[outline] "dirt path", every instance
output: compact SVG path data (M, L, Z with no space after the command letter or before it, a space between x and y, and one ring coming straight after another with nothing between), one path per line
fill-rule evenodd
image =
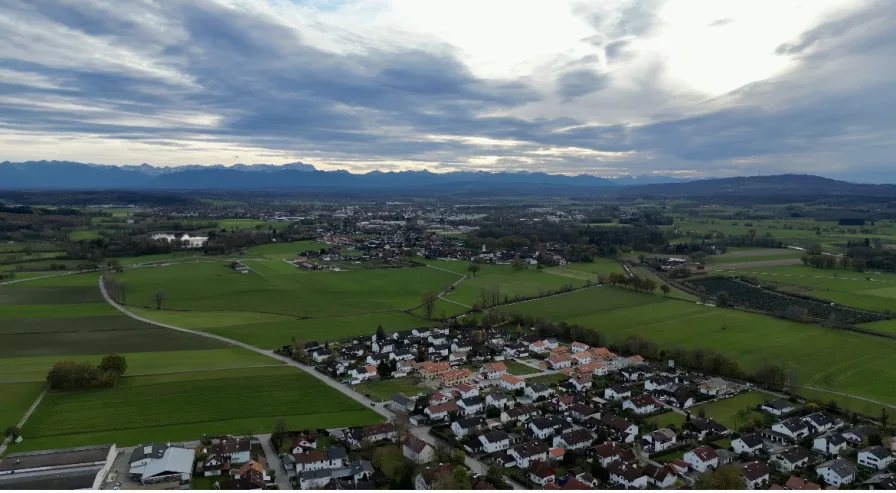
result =
M20 421L18 422L17 427L21 430L24 426L34 411L47 393L47 389L44 389L31 406ZM0 445L0 458L4 454L8 444L11 440L7 437Z

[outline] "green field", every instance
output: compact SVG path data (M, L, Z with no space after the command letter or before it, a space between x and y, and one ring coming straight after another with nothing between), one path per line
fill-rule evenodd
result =
M31 438L18 446L11 448L9 452L108 443L124 446L163 440L196 440L204 434L245 433L267 433L278 418L285 417L290 428L297 429L355 426L382 421L380 416L362 405L331 389L317 379L291 367L232 370L205 371L165 375L124 378L118 388L66 393L54 392L47 395L25 426L23 434Z
M541 370L538 370L531 367L515 361L509 360L505 360L504 362L507 368L508 373L518 376L530 375L531 374L540 373Z
M44 386L43 382L34 382L32 383L14 383L0 384L0 424L0 428L5 430L7 426L17 425L40 394Z
M419 385L419 379L406 377L404 378L389 379L376 382L370 382L357 385L351 388L362 395L369 395L371 399L381 401L390 399L394 394L399 393L403 394L407 397L411 397L423 393L428 393L431 389Z
M563 276L553 275L532 268L515 272L509 265L482 265L475 278L471 277L466 279L455 288L446 298L467 305L473 305L482 298L482 289L490 289L496 286L500 291L500 298L502 302L505 297L511 299L517 296L531 297L543 294L549 290L557 291L563 285L571 284L576 287L580 287L585 284L583 280Z
M672 411L667 411L669 412L650 417L646 421L653 423L659 428L666 428L673 425L680 430L682 426L686 421L686 415Z
M778 284L782 287L796 293L805 294L824 299L840 304L876 311L892 310L896 309L896 274L886 273L860 273L847 269L819 269L800 265L786 266L743 268L729 271L734 274L747 275Z
M248 367L280 364L277 360L245 349L228 346L224 349L187 350L123 353L128 363L128 375L136 375ZM62 360L85 361L97 363L102 359L103 354L84 354L80 355L0 358L0 383L19 382L43 382L49 370L55 362Z
M333 246L310 240L287 243L273 243L251 247L247 252L247 258L252 258L263 257L275 259L280 259L285 258L290 259L294 259L299 252L310 250L330 249Z
M168 294L162 308L181 310L210 311L246 311L298 316L323 316L365 313L374 311L408 309L419 305L421 293L427 290L437 291L458 279L456 275L425 267L338 272L303 272L297 269L291 274L268 275L255 272L241 274L229 268L227 262L216 263L202 263L129 270L118 277L128 283L131 292L128 296L128 304L150 306L151 294L158 289L164 289Z
M705 404L701 404L689 409L693 415L697 414L702 407L706 412L706 416L731 429L736 430L745 424L747 419L754 415L762 415L757 411L752 411L746 418L738 417L738 412L747 408L752 409L759 405L774 399L776 397L762 392L754 391L750 391L725 399Z
M612 340L619 341L632 334L640 334L664 347L701 348L720 352L738 360L745 371L752 371L765 361L795 366L803 385L816 385L828 379L835 390L896 404L896 389L887 383L896 378L896 365L891 364L896 353L896 342L861 334L804 324L738 311L704 306L654 295L641 294L620 288L601 286L547 299L501 308L505 311L538 316L558 321L562 320L598 330Z

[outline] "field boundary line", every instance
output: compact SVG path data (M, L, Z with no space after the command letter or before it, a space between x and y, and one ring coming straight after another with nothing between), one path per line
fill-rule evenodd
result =
M177 370L157 372L128 374L124 375L124 378L133 377L139 377L165 375L170 375L188 373L194 373L214 371L240 370L243 369L266 368L284 368L288 365L280 364L269 364L265 365L238 366L228 367L187 370Z
M42 400L47 393L47 388L44 388L41 393L30 407L22 418L17 424L17 427L21 430ZM0 447L0 457L5 453L8 443L11 441L10 438L5 438Z

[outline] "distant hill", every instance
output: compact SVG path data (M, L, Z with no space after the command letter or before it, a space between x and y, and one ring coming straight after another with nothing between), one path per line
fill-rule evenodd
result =
M813 175L785 174L779 175L721 178L701 180L682 183L669 183L627 187L616 191L617 194L628 195L677 197L720 196L752 196L759 195L768 196L779 195L783 196L862 195L878 197L896 197L896 185L884 184L857 184Z

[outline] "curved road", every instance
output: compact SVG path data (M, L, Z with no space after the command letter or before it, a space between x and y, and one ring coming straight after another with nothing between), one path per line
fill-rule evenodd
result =
M395 414L382 406L356 392L326 375L319 372L310 366L280 355L233 339L201 331L183 328L150 320L132 313L113 300L108 294L104 285L102 275L98 281L99 288L106 302L123 314L133 319L156 326L217 340L255 352L270 357L297 368L318 379L339 392L373 410L387 419L395 418ZM428 433L430 428L419 426L411 428L416 436L434 446L438 444L439 440ZM467 455L465 459L465 465L472 471L484 476L488 468L485 464ZM507 478L505 479L516 489L526 489Z

